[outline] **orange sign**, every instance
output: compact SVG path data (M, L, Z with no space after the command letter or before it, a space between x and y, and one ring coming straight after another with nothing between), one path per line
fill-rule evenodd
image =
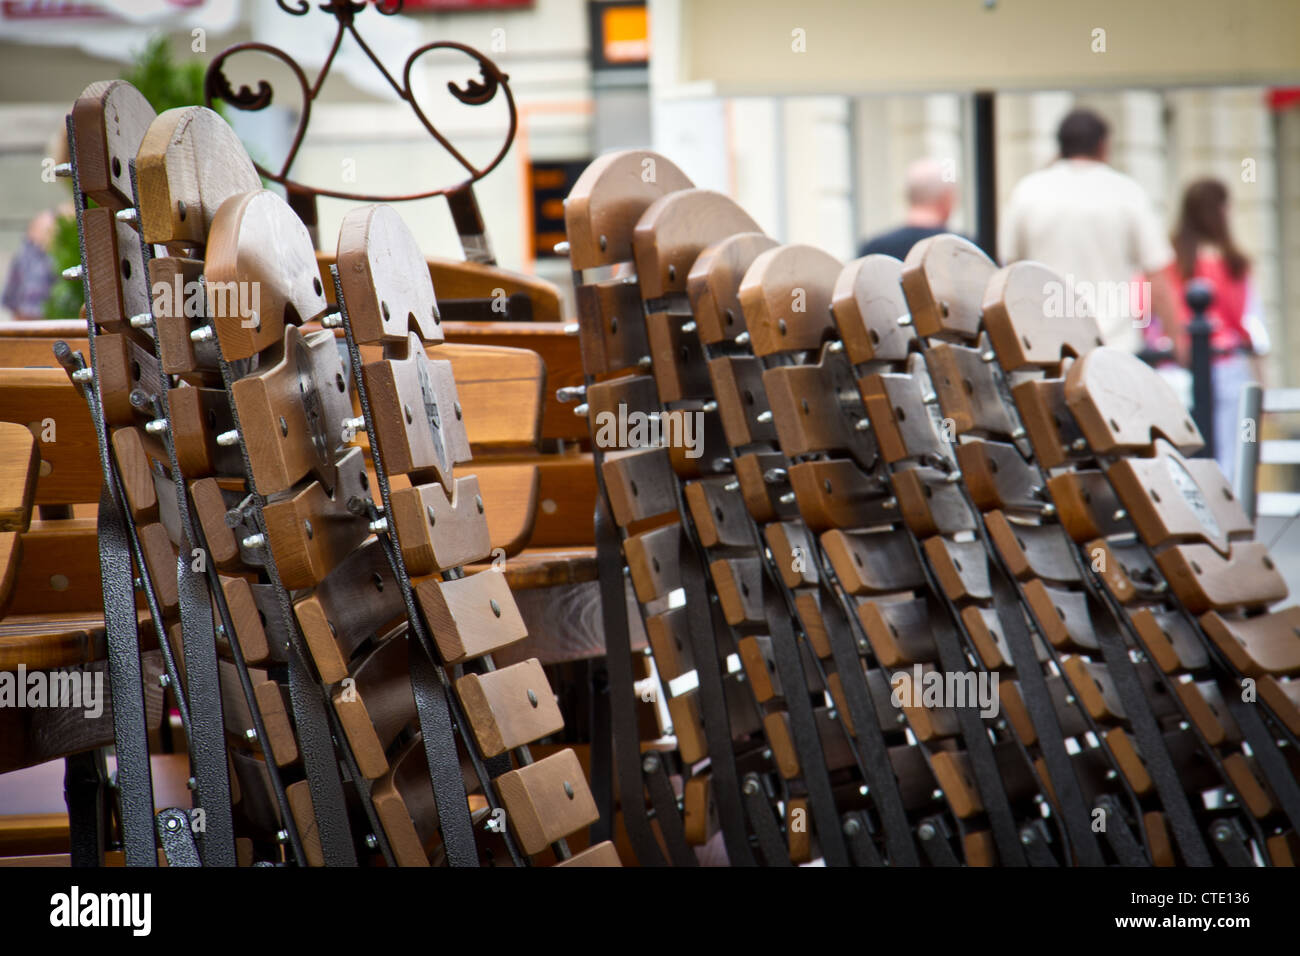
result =
M611 5L601 10L602 46L605 61L612 64L646 63L649 58L648 12L644 4L632 5Z

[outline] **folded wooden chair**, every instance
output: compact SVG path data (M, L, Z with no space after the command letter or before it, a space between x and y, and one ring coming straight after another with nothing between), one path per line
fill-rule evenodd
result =
M698 330L739 444L762 428L764 468L737 467L741 495L765 531L765 538L788 575L807 628L823 636L819 656L835 661L832 700L853 719L845 729L873 779L891 783L884 769L907 761L925 767L943 795L948 813L924 803L902 804L903 787L895 797L883 786L873 787L875 810L891 862L916 864L916 855L900 856L897 831L915 831L926 860L934 865L1026 861L1026 850L1039 844L1038 785L1015 741L971 700L966 707L926 706L912 666L964 672L967 634L934 592L932 572L902 518L855 391L852 372L835 343L830 308L841 265L823 252L806 246L773 247L738 259L736 249L720 244L699 257L690 275ZM1048 863L1051 857L1040 852L1031 862ZM743 391L729 384L745 375Z
M760 706L770 711L765 735L779 767L795 768L813 752L837 781L860 781L863 801L833 805L800 848L833 862L826 821L839 812L854 862L912 863L913 834L930 864L1131 865L1290 864L1294 848L1294 673L1286 648L1298 647L1291 612L1265 612L1286 590L1213 463L1184 459L1199 443L1189 417L1141 363L1103 348L1090 321L1063 324L1046 313L1052 275L1030 263L999 271L971 244L947 235L919 244L904 264L878 255L843 266L811 247L774 247L725 198L694 189L661 156L629 152L602 157L584 175L568 201L569 249L580 291L586 408L593 434L615 412L708 415L702 463L654 447L596 451L606 511L624 529L623 552L644 601L694 589L717 602L732 633L715 627L715 650L732 637ZM814 732L822 749L800 748L772 658L777 641L763 599L781 591L823 682L799 687L798 698L824 687L828 702ZM998 682L997 712L880 698L950 673ZM685 574L690 548L669 571L650 541L691 538L709 578ZM657 604L647 607L656 669L677 678L692 663L653 642ZM914 755L944 807L920 799L902 754ZM685 795L704 770L717 790L718 760L684 768ZM678 755L710 727L708 713L677 735ZM654 392L639 377L618 371L637 367L654 372ZM706 673L698 672L695 699L707 700ZM721 428L726 445L709 442L708 423ZM804 796L795 780L787 807Z
M867 543L833 528L881 527L896 518L878 479L859 477L852 455L869 465L876 456L843 394L853 377L788 365L828 337L830 293L840 267L829 256L807 247L775 248L761 237L741 235L716 244L671 270L689 271L693 311L672 318L680 354L695 351L708 375L694 377L717 396L735 469L735 480L724 486L762 534L775 580L789 590L786 601L797 613L826 677L830 700L819 732L833 772L857 769L861 793L872 796L866 811L843 821L858 862L917 863L910 816L931 861L956 862L949 839L960 837L971 861L987 861L994 843L1021 860L1021 846L1035 843L1038 786L1012 739L993 749L975 712L891 707L885 672L859 662L869 647L859 619L864 610L894 614L927 579L905 536L890 532ZM718 205L722 198L681 193L662 202L662 224L710 220L707 204ZM926 778L939 781L961 825L934 814L933 788L915 785ZM656 231L649 211L638 227L638 237ZM959 648L948 633L950 660L961 663ZM934 751L909 746L908 732ZM668 275L669 256L658 260L658 273ZM838 451L844 458L812 459L825 451ZM976 773L971 764L983 759L990 772Z
M731 863L754 858L736 835L751 831L762 862L881 862L872 820L858 815L872 786L843 726L850 717L827 698L838 677L816 652L826 635L801 623L798 602L746 507L735 475L754 467L762 484L764 450L750 440L735 441L726 416L734 410L717 401L685 291L695 256L717 240L736 242L739 254L752 256L772 243L755 233L753 221L723 197L696 189L665 158L636 151L602 157L583 174L568 202L569 249L578 282L583 353L590 379L585 407L596 442L626 448L597 454L611 517L627 534L622 546L646 619L657 672L671 694L669 708L683 772L687 815L696 786L714 793ZM613 439L607 424L649 415L666 424L690 415L703 419L695 459L678 448L636 447L644 442ZM899 748L906 786L928 804L935 786L927 768ZM721 687L743 676L752 696L745 711L717 706L729 695ZM876 763L877 782L903 818L894 771ZM900 863L915 853L906 824L890 834L891 849ZM618 754L625 814L636 769L629 755ZM745 768L741 800L726 799L733 766ZM695 670L696 687L676 694L672 683ZM777 803L776 823L785 830L784 840L773 831L772 811L763 808L764 795ZM664 829L662 803L649 779L655 821ZM602 268L621 261L635 264L635 278ZM690 609L699 601L712 605L714 621ZM756 709L762 720L762 737L745 717ZM639 366L655 376L614 373ZM655 641L671 624L677 639ZM671 599L679 587L685 599L675 608ZM882 739L874 757L888 761ZM772 519L764 492L763 524Z
M624 822L637 860L641 865L695 865L694 847L707 842L719 822L729 859L738 864L753 863L750 830L770 834L765 848L786 859L768 803L757 782L749 789L757 804L748 813L742 808L741 762L765 761L763 741L753 738L759 727L759 712L724 663L735 643L703 591L704 569L693 541L684 530L682 508L666 450L649 449L657 470L640 501L637 486L615 507L603 477L606 465L618 460L617 452L607 458L597 424L622 405L644 416L662 409L650 378L643 376L609 376L649 360L637 287L616 276L595 284L586 284L582 270L632 262L631 235L638 216L661 194L690 185L677 169L665 163L663 178L644 183L635 178L638 155L621 154L586 170L566 203L566 225L578 293L579 329L587 385L569 394L586 399L577 408L590 422L598 480L596 539L610 680L614 767ZM640 730L635 681L659 678L645 698L664 702L675 736L642 754L641 739L661 735ZM654 650L655 674L647 675L632 657L630 624L619 570L630 571L641 622ZM691 607L674 598L686 577L693 581ZM675 690L674 680L696 673L697 688ZM692 773L707 756L709 773ZM618 345L606 348L605 329ZM614 450L629 444L614 437ZM701 707L710 708L707 723Z
M1298 696L1288 678L1300 671L1300 620L1295 609L1268 610L1287 595L1282 579L1213 459L1187 458L1201 446L1196 426L1163 380L1133 356L1105 347L1090 316L1063 321L1051 314L1049 295L1063 280L1040 265L1024 262L999 271L953 237L914 248L904 269L904 288L912 281L918 300L913 313L943 408L968 435L977 469L990 460L1011 461L1010 475L1036 489L1026 528L1011 525L1011 516L1027 510L991 493L982 506L992 539L1045 618L1060 592L1047 566L1072 553L1082 581L1109 609L1113 625L1095 625L1108 675L1087 646L1074 648L1065 670L1077 676L1131 787L1142 798L1158 792L1182 863L1215 858L1231 865L1294 862L1300 790L1294 756ZM946 296L923 287L919 277L939 272L985 286L978 306L935 308ZM1125 685L1124 669L1137 671L1161 727L1144 735L1131 708L1136 693ZM963 375L996 384L986 414L973 416L961 397ZM1058 612L1070 643L1090 637L1067 592ZM1197 813L1177 820L1168 791L1181 783ZM1109 653L1106 631L1118 628L1126 654ZM1146 660L1135 669L1125 666L1135 651ZM1021 450L1014 460L1004 450L1011 442Z
M228 128L207 110L180 110L156 118L125 83L92 87L73 110L74 170L79 192L100 204L81 211L95 374L77 373L116 453L106 474L120 482L129 527L152 518L151 506L164 516L181 621L156 611L185 652L180 675L200 810L207 818L192 859L224 864L239 861L520 863L551 846L558 861L618 864L609 844L571 858L562 837L592 821L594 807L575 756L565 749L532 764L522 743L559 730L558 711L536 660L494 671L482 648L467 647L453 663L432 642L495 631L498 646L523 636L503 574L459 575L465 554L491 555L482 495L453 496L436 552L430 539L409 546L415 573L441 572L436 624L417 609L404 565L408 547L394 547L369 494L389 476L348 438L357 430L351 376L362 370L358 346L344 364L333 331L300 333L300 322L328 315L308 232L282 202L262 190ZM405 403L396 415L431 429L440 407L459 460L468 459L468 437L446 362L417 369L437 368L440 385L415 420ZM513 426L485 413L489 442L527 444L540 412L541 374L531 377L534 413ZM198 310L150 296L145 278L204 282ZM122 787L128 861L142 856L144 815L153 813ZM250 284L266 297L256 315L228 308L221 293ZM394 234L404 254L414 244L390 223L372 251L367 241L351 255L384 258ZM97 359L124 337L126 379ZM409 268L398 282L437 312L432 290L411 289ZM429 507L429 487L411 487L396 496ZM476 841L470 813L489 816L488 837ZM526 516L524 528L503 526L514 541L524 539L532 509L513 509ZM483 365L512 357L500 350L465 360ZM486 628L476 593L499 622ZM450 479L451 459L439 460L436 476ZM421 645L407 657L409 626Z

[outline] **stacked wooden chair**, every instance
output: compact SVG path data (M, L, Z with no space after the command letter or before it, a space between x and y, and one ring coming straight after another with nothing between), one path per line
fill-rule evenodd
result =
M581 176L565 206L586 383L581 393L600 477L595 530L604 596L615 596L621 567L632 580L650 647L655 692L668 700L655 749L644 751L637 713L642 660L630 652L622 603L604 603L616 776L631 844L639 862L764 864L955 865L1291 865L1300 815L1296 742L1300 632L1295 609L1269 611L1286 588L1212 460L1188 458L1201 444L1194 424L1159 377L1132 356L1102 347L1092 319L1052 319L1049 294L1060 278L1033 262L1000 269L968 241L943 235L918 244L904 262L877 255L844 265L813 247L775 244L728 198L697 188L665 157L632 150L600 157ZM654 422L658 429L612 427L620 421Z
M474 865L619 865L610 842L575 849L599 814L577 754L554 742L565 724L549 681L536 657L494 665L493 652L511 652L527 635L499 556L516 553L530 537L538 469L503 461L481 485L471 466L471 442L518 451L537 441L543 371L537 355L516 350L443 345L442 318L426 261L397 213L384 205L356 209L343 224L327 293L309 231L285 202L265 190L237 139L216 113L196 106L156 115L133 87L117 82L91 85L69 117L70 164L83 250L87 355L62 342L57 357L90 409L90 428L74 432L82 448L97 448L103 486L95 513L102 591L98 608L88 594L85 627L55 648L108 660L117 785L94 791L116 816L73 814L73 862L97 864L118 833L127 864ZM164 688L180 716L193 805L156 810L149 740ZM44 571L27 509L44 501L39 482L6 519L5 583ZM9 587L14 658L32 667L62 664L39 656L42 633L21 617L25 599ZM26 477L41 471L33 444L6 432ZM490 527L486 498L526 502ZM475 404L462 407L455 370L468 370ZM84 492L63 489L57 504L94 500ZM73 459L72 433L53 447ZM58 460L44 477L70 473Z
M1052 318L1053 273L1034 262L999 268L971 243L947 234L918 243L904 262L876 255L845 264L811 246L777 244L726 196L696 188L668 159L643 150L608 154L588 167L565 204L578 314L576 341L552 321L524 333L449 320L438 300L444 286L476 302L496 276L480 264L430 264L392 207L354 208L327 254L291 207L264 188L231 130L208 109L154 113L129 84L92 85L68 118L87 322L15 338L0 329L0 447L0 674L37 669L106 673L111 698L97 720L69 722L56 710L6 708L2 771L66 757L72 862L189 865L620 865L667 865L1058 866L1291 865L1300 851L1300 621L1274 564L1212 460L1195 458L1200 434L1162 380L1132 356L1103 347L1092 320ZM582 754L570 747L547 665L602 652ZM0 823L0 854L49 854L63 838L50 820ZM600 600L562 607L535 590L577 586ZM548 320L547 295L516 287ZM591 530L573 515L596 499Z

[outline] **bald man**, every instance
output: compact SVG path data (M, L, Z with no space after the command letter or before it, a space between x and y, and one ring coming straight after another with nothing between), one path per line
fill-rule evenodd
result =
M945 177L943 165L932 159L918 159L909 165L906 172L906 196L908 207L904 225L868 240L859 250L859 257L871 254L885 254L903 260L914 244L927 237L947 231L947 221L956 202L956 184Z

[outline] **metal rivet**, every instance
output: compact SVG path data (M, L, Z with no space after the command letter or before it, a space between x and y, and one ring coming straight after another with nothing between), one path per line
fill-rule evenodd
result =
M381 309L383 318L386 322L390 317L390 310L388 305L386 301L381 301Z
M286 419L282 416L280 416L279 421L280 429L283 436L287 437L288 427Z
M562 785L566 796L571 800L575 798L575 792L573 787L570 782L564 781Z
M413 423L413 416L409 404L403 404L403 410L407 424Z
M310 520L304 519L304 527L307 538L310 540L314 537L314 532Z
M454 410L457 420L462 420L462 407L458 401L454 403Z
M475 502L477 510L480 514L484 513L484 507L481 495L475 495Z
M538 697L532 689L527 689L527 697L531 705L535 708L539 705Z
M436 516L433 507L430 505L426 507L426 512L429 523L431 527L435 526L436 520Z
M495 599L490 599L489 604L495 616L499 618L501 615L501 609L498 603Z

